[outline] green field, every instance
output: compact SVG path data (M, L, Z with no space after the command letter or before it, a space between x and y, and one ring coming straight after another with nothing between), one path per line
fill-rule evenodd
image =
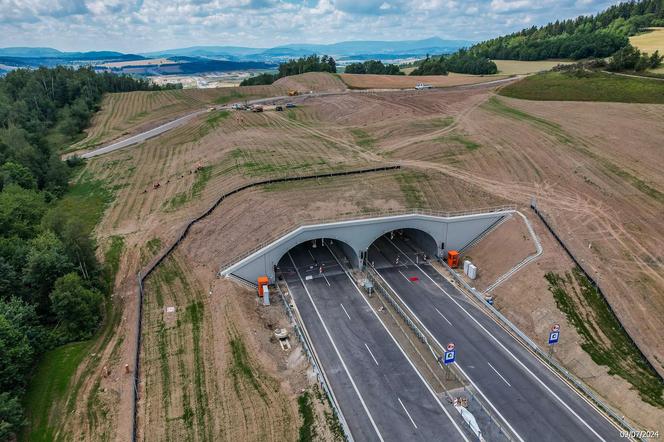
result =
M520 81L502 88L499 93L505 96L522 99L550 101L587 101L664 104L664 82L656 80L631 78L596 72L570 73L548 72L528 77Z

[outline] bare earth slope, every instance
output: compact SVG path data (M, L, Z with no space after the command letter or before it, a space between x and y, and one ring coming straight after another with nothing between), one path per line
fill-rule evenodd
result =
M338 76L333 74L318 72L312 72L299 75L285 77L276 81L273 86L289 90L293 90L302 93L306 93L311 91L316 92L338 92L346 90L347 88L344 82L340 80Z

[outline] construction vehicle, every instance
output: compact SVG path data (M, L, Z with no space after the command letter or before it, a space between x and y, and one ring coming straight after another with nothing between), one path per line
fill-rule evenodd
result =
M299 95L299 92L296 90L289 90L288 92L288 96L295 96Z

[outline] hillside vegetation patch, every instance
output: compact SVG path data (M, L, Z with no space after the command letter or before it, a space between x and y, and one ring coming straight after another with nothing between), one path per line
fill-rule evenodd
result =
M522 99L545 101L585 101L664 104L664 82L654 80L620 76L599 72L568 73L552 72L547 72L525 78L519 82L513 83L501 89L499 93L505 96Z
M562 275L550 272L545 275L558 307L566 316L568 321L572 324L581 338L581 346L591 357L595 363L609 367L609 374L618 375L627 381L638 391L641 398L647 403L662 408L664 407L664 383L640 352L620 323L603 296L577 267Z

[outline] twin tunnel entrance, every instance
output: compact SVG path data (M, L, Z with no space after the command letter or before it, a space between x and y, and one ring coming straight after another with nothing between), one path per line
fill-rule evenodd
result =
M275 269L278 272L289 272L299 268L307 276L311 276L327 274L336 274L343 270L341 267L362 269L363 265L380 266L390 264L399 264L399 259L404 259L401 253L408 256L414 260L426 260L437 256L439 248L434 238L429 234L418 229L406 228L395 230L385 233L373 240L366 250L362 250L358 253L352 246L345 242L334 238L317 238L300 243L289 250L280 258Z
M313 246L321 247L334 246L339 257L347 261L349 267L362 269L367 262L379 260L380 254L372 258L377 252L377 244L385 238L392 238L404 239L403 246L412 245L414 250L419 250L411 256L414 260L426 257L442 257L449 250L461 250L484 232L514 212L513 208L501 208L480 213L451 216L417 212L404 214L301 226L266 245L261 246L247 256L223 267L219 274L223 276L231 276L255 285L258 277L267 276L270 282L274 282L276 268L281 265L291 250L301 250L303 244L309 244L312 251L316 250Z

